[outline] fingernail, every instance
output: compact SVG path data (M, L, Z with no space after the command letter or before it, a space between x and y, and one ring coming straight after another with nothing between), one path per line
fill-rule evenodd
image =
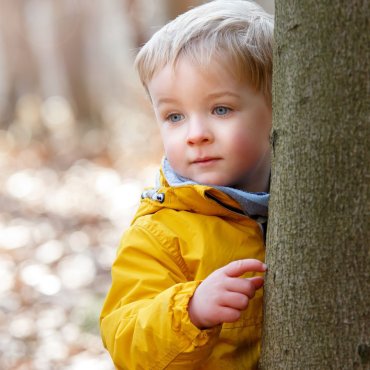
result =
M268 268L266 264L264 262L263 266L264 270L267 270Z

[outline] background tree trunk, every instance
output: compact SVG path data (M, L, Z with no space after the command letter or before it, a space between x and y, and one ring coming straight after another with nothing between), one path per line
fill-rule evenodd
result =
M86 61L86 56L84 46L84 34L87 22L86 12L84 12L83 5L79 3L73 5L63 2L56 1L54 5L57 20L62 18L63 22L57 22L56 26L57 42L66 72L70 97L77 120L85 124L91 124L94 120L97 114L91 101L87 84Z
M369 1L363 0L307 1L277 0L275 9L276 21L274 67L274 119L272 136L273 162L270 215L267 245L267 263L269 267L265 288L264 334L261 364L262 369L370 369L370 350L369 325L370 321L369 258L369 179L368 172L370 139L369 126Z
M14 118L14 108L18 99L23 95L38 92L40 91L40 84L39 73L35 56L31 47L29 40L26 20L24 15L26 2L23 0L14 0L10 2L5 0L0 0L0 49L5 47L7 52L0 50L5 62L5 71L4 76L5 81L0 81L1 83L6 85L4 96L0 96L5 101L0 101L0 129L7 128Z

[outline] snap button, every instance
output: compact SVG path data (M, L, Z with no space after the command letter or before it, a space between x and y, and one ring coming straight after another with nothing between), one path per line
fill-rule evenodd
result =
M156 196L156 200L160 202L161 203L163 203L165 198L165 197L164 193L157 193Z

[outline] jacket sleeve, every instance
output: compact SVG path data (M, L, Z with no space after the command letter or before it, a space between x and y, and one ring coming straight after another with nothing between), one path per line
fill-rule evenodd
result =
M207 330L200 330L191 323L187 310L188 303L200 281L191 281L188 276L182 259L178 251L176 240L170 241L159 234L155 235L146 228L133 226L124 234L118 254L112 268L112 284L105 301L101 316L101 333L104 345L108 350L117 369L163 369L167 367L171 369L195 369L209 357L220 330L218 327Z

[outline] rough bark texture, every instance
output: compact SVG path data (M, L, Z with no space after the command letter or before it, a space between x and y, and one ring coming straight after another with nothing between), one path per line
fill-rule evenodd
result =
M276 19L273 98L274 102L273 132L271 137L273 146L273 162L269 227L267 242L267 263L269 267L265 287L264 332L261 363L261 369L336 369L370 369L370 324L369 197L369 150L370 146L369 117L369 0L306 1L290 0L276 0Z

